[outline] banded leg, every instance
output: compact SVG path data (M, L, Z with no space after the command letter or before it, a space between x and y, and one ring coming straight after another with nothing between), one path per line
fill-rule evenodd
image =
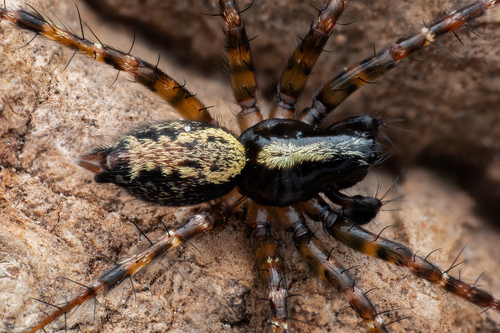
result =
M375 55L366 59L342 72L324 86L314 100L311 107L305 109L299 114L298 119L309 124L314 124L319 126L324 118L349 96L359 88L366 84L371 82L388 70L395 67L399 61L405 58L411 54L434 42L436 38L442 35L455 30L468 22L484 15L486 11L500 3L500 0L484 0L482 1L477 1L439 19L427 26L421 29L421 31L410 36L402 38L393 45L382 50Z
M449 275L438 267L417 255L407 247L379 236L364 229L353 222L347 221L337 221L337 215L328 205L325 201L318 196L308 202L299 204L305 213L314 220L323 222L325 230L340 242L357 251L378 259L384 260L396 265L408 268L414 275L442 288L447 291L480 307L487 308L492 308L500 312L500 300L496 299L488 292L453 277Z
M224 20L224 29L226 37L226 49L233 93L236 103L242 108L237 117L241 132L263 120L263 118L257 103L257 87L255 79L254 67L249 42L243 22L240 16L236 2L231 0L218 0L221 14Z
M298 251L302 257L313 269L317 276L334 287L347 298L351 306L363 320L372 333L388 332L387 328L382 319L362 290L356 285L354 277L334 258L331 256L321 243L314 235L306 224L301 210L294 206L290 206L285 208L277 208L277 215L280 222L287 230L293 234L292 238Z
M335 0L329 0L312 24L309 32L296 49L293 54L287 62L284 72L278 86L278 91L271 109L270 118L286 118L290 119L294 117L295 105L305 86L308 77L312 72L312 70L328 39L337 20L344 8L345 1Z
M237 190L234 190L225 196L213 207L211 211L205 211L193 216L182 226L178 228L174 228L170 230L156 242L149 247L138 254L122 262L104 274L81 294L63 306L33 327L28 332L33 333L43 330L48 325L58 318L67 314L85 302L108 292L118 286L125 280L133 276L162 253L178 246L185 242L191 238L204 232L216 232L222 228L226 223L232 212L240 206L243 201Z
M194 95L156 66L106 45L90 41L54 24L35 11L19 10L11 10L4 8L0 8L0 20L7 20L22 29L33 31L37 34L52 40L91 58L109 65L118 70L129 73L134 80L154 92L174 108L184 119L201 121L209 123L216 123L200 100Z
M248 209L247 218L247 224L251 228L252 232L250 237L254 253L257 259L261 278L264 283L271 310L271 323L274 333L281 333L288 332L288 323L287 321L289 314L287 303L287 298L288 294L282 258L278 250L277 236L273 227L274 218L268 207L258 205L253 201Z

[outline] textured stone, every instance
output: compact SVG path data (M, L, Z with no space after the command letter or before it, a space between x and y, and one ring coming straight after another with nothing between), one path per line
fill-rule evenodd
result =
M177 118L172 110L143 88L128 82L123 73L111 87L117 72L77 55L63 73L72 52L40 38L23 48L19 48L31 39L31 34L12 29L8 23L0 23L0 201L0 322L15 332L44 316L39 310L52 311L29 297L60 304L85 288L60 278L65 277L89 285L112 264L101 253L116 261L133 255L148 244L131 223L135 222L154 240L163 232L162 219L168 225L177 225L200 208L172 209L148 205L126 196L111 186L99 186L92 181L92 175L76 165L76 158L138 123ZM440 247L429 259L447 269L466 243L462 258L469 261L451 272L473 282L486 269L479 283L498 296L500 292L498 230L484 217L483 181L488 180L492 189L498 191L499 172L495 169L498 129L498 113L493 105L498 95L497 32L494 23L499 14L494 12L476 25L484 39L466 38L465 49L450 38L446 44L463 63L458 63L436 46L416 57L425 62L402 64L394 73L397 83L382 78L380 84L367 87L343 107L342 115L386 111L388 119L410 119L399 127L413 128L414 132L397 131L391 137L405 166L392 198L408 193L405 197L384 207L397 212L383 212L370 228L375 233L392 224L383 236L397 239L423 256ZM202 237L162 258L134 279L135 297L128 281L100 301L94 324L92 304L70 317L71 328L81 331L124 332L261 332L266 326L267 304L256 300L263 296L241 211L225 230L212 237ZM360 265L351 271L365 291L377 286L369 295L381 311L399 309L388 316L411 318L390 326L391 332L499 332L500 315L490 311L478 316L480 310L416 278L404 271L360 255L341 246L334 253L348 267ZM440 8L433 2L387 4L380 1L351 3L345 23L357 18L357 23L342 27L327 49L342 48L338 55L327 53L323 58L333 59L318 65L312 86L317 87L344 66L368 56L374 42L379 48L446 8L454 8L447 2ZM196 93L208 105L215 105L227 128L237 129L231 110L235 108L220 65L222 42L202 37L180 40L194 45L186 51L194 57L181 62L167 50L155 48L139 36L132 53L154 63L162 51L161 67ZM344 299L315 280L287 240L283 244L290 293L303 295L292 299L292 316L312 324L296 323L300 332L353 332L360 319L347 307ZM250 35L260 34L252 46L270 39L255 55L261 57L260 64L279 60L258 73L264 76L263 86L269 91L279 72L296 34L303 35L315 10L286 1L256 3L245 15ZM104 23L94 13L80 5L83 17L102 41L128 51L132 33ZM34 7L62 19L76 31L80 31L73 5L57 1L32 2ZM169 10L171 17L181 17L179 12L189 15L180 22L204 22L220 36L217 18L201 16L199 12L215 12L215 8L191 3L183 11L179 0L179 11ZM396 177L377 170L378 180L373 176L355 190L363 193L374 192L379 181L384 192ZM458 167L458 177L453 177L454 167L443 173L436 172L435 164ZM140 11L130 5L131 12L147 18L145 3ZM479 172L479 176L462 171L465 165ZM488 206L499 198L492 192ZM204 63L216 68L201 70ZM62 320L57 323L59 331L64 328ZM394 8L400 8L400 12L385 13ZM322 236L332 247L336 243Z

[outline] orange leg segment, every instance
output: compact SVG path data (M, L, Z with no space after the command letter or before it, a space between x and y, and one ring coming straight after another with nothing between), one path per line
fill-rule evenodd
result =
M421 31L410 36L402 38L393 45L382 50L375 55L349 68L342 72L324 86L315 98L311 107L304 110L299 114L298 119L304 122L319 126L324 118L349 96L358 89L366 84L371 82L390 69L395 67L399 61L407 57L411 54L434 42L436 38L442 35L455 30L470 21L480 17L486 13L486 11L499 4L500 0L484 0L482 1L477 1L439 19L427 26L421 29Z
M366 230L354 223L347 220L337 221L337 215L328 205L325 201L318 196L306 203L301 203L300 206L308 216L317 221L322 221L327 232L340 242L357 251L378 259L384 260L396 265L408 268L413 274L432 283L457 296L483 308L492 308L500 312L500 300L496 299L488 292L448 275L446 271L442 271L440 268L421 257L417 255L410 249L400 244L377 235Z
M157 67L140 59L106 45L83 38L54 24L35 11L19 10L11 10L4 8L0 8L0 20L4 19L9 21L20 28L32 31L37 34L61 44L93 59L111 66L118 70L129 73L134 80L154 92L174 108L184 119L201 121L215 124L215 120L211 116L201 101L185 88Z
M288 294L282 258L281 257L278 250L277 236L273 226L274 220L274 216L268 207L258 205L253 201L248 209L247 220L248 225L252 231L250 239L259 268L260 275L264 283L271 310L271 322L274 333L283 333L289 331L289 326L287 320L289 313L287 305L287 298Z
M226 36L226 49L231 79L233 94L236 102L241 108L238 117L241 132L263 120L260 110L257 105L257 88L255 79L254 66L250 49L249 41L247 36L245 27L241 18L235 1L229 0L218 0L221 14L224 20L224 28Z
M342 295L346 297L352 307L364 321L371 333L387 333L388 331L380 315L376 312L375 308L362 290L357 285L353 276L333 257L328 252L305 223L305 219L301 210L294 206L283 208L277 208L277 214L279 222L283 225L286 230L292 233L292 237L296 247L302 257L313 269L316 275L329 284L336 288Z
M161 254L185 242L189 239L204 232L216 232L225 225L232 212L240 206L243 200L236 189L218 201L211 211L205 211L195 215L188 219L184 225L178 228L173 228L148 248L134 256L122 262L109 271L104 274L81 294L63 306L33 327L27 333L34 333L43 329L59 317L64 316L82 304L113 289L119 285L125 280L133 276Z
M344 8L345 1L335 0L330 0L320 12L317 18L313 22L309 32L296 49L288 61L278 87L278 91L270 113L270 118L293 118L295 108L295 104L302 92L316 62L331 34L332 30Z

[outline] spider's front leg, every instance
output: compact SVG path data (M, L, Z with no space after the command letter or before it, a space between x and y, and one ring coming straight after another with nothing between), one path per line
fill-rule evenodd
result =
M402 38L391 46L383 49L376 54L346 69L324 85L320 92L313 100L312 106L301 111L297 118L302 121L319 126L324 118L353 93L361 87L372 82L387 71L395 67L400 61L435 41L440 36L455 30L469 22L482 16L490 9L499 4L499 0L482 0L467 5L433 22L428 26L423 27L419 32Z
M355 250L378 259L387 261L395 265L405 267L418 277L426 280L455 295L483 308L491 308L500 312L500 301L488 292L478 288L461 280L448 275L448 271L443 271L435 265L415 253L406 247L393 241L384 238L370 232L357 225L356 223L348 220L339 221L336 214L320 196L305 203L301 203L300 206L308 216L317 221L323 222L325 229L336 239L340 242Z

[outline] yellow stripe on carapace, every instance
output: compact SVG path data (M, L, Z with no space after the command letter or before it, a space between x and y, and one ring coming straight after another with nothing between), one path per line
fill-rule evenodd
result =
M339 142L332 143L328 142L316 142L306 145L297 145L292 142L283 141L279 142L275 142L262 148L257 157L257 162L264 165L269 168L276 169L290 168L296 165L299 165L305 162L325 162L332 161L336 159L346 158L358 158L361 163L368 163L364 160L368 157L364 151L356 148L356 146L367 146L367 140L362 138L347 138L346 140Z

